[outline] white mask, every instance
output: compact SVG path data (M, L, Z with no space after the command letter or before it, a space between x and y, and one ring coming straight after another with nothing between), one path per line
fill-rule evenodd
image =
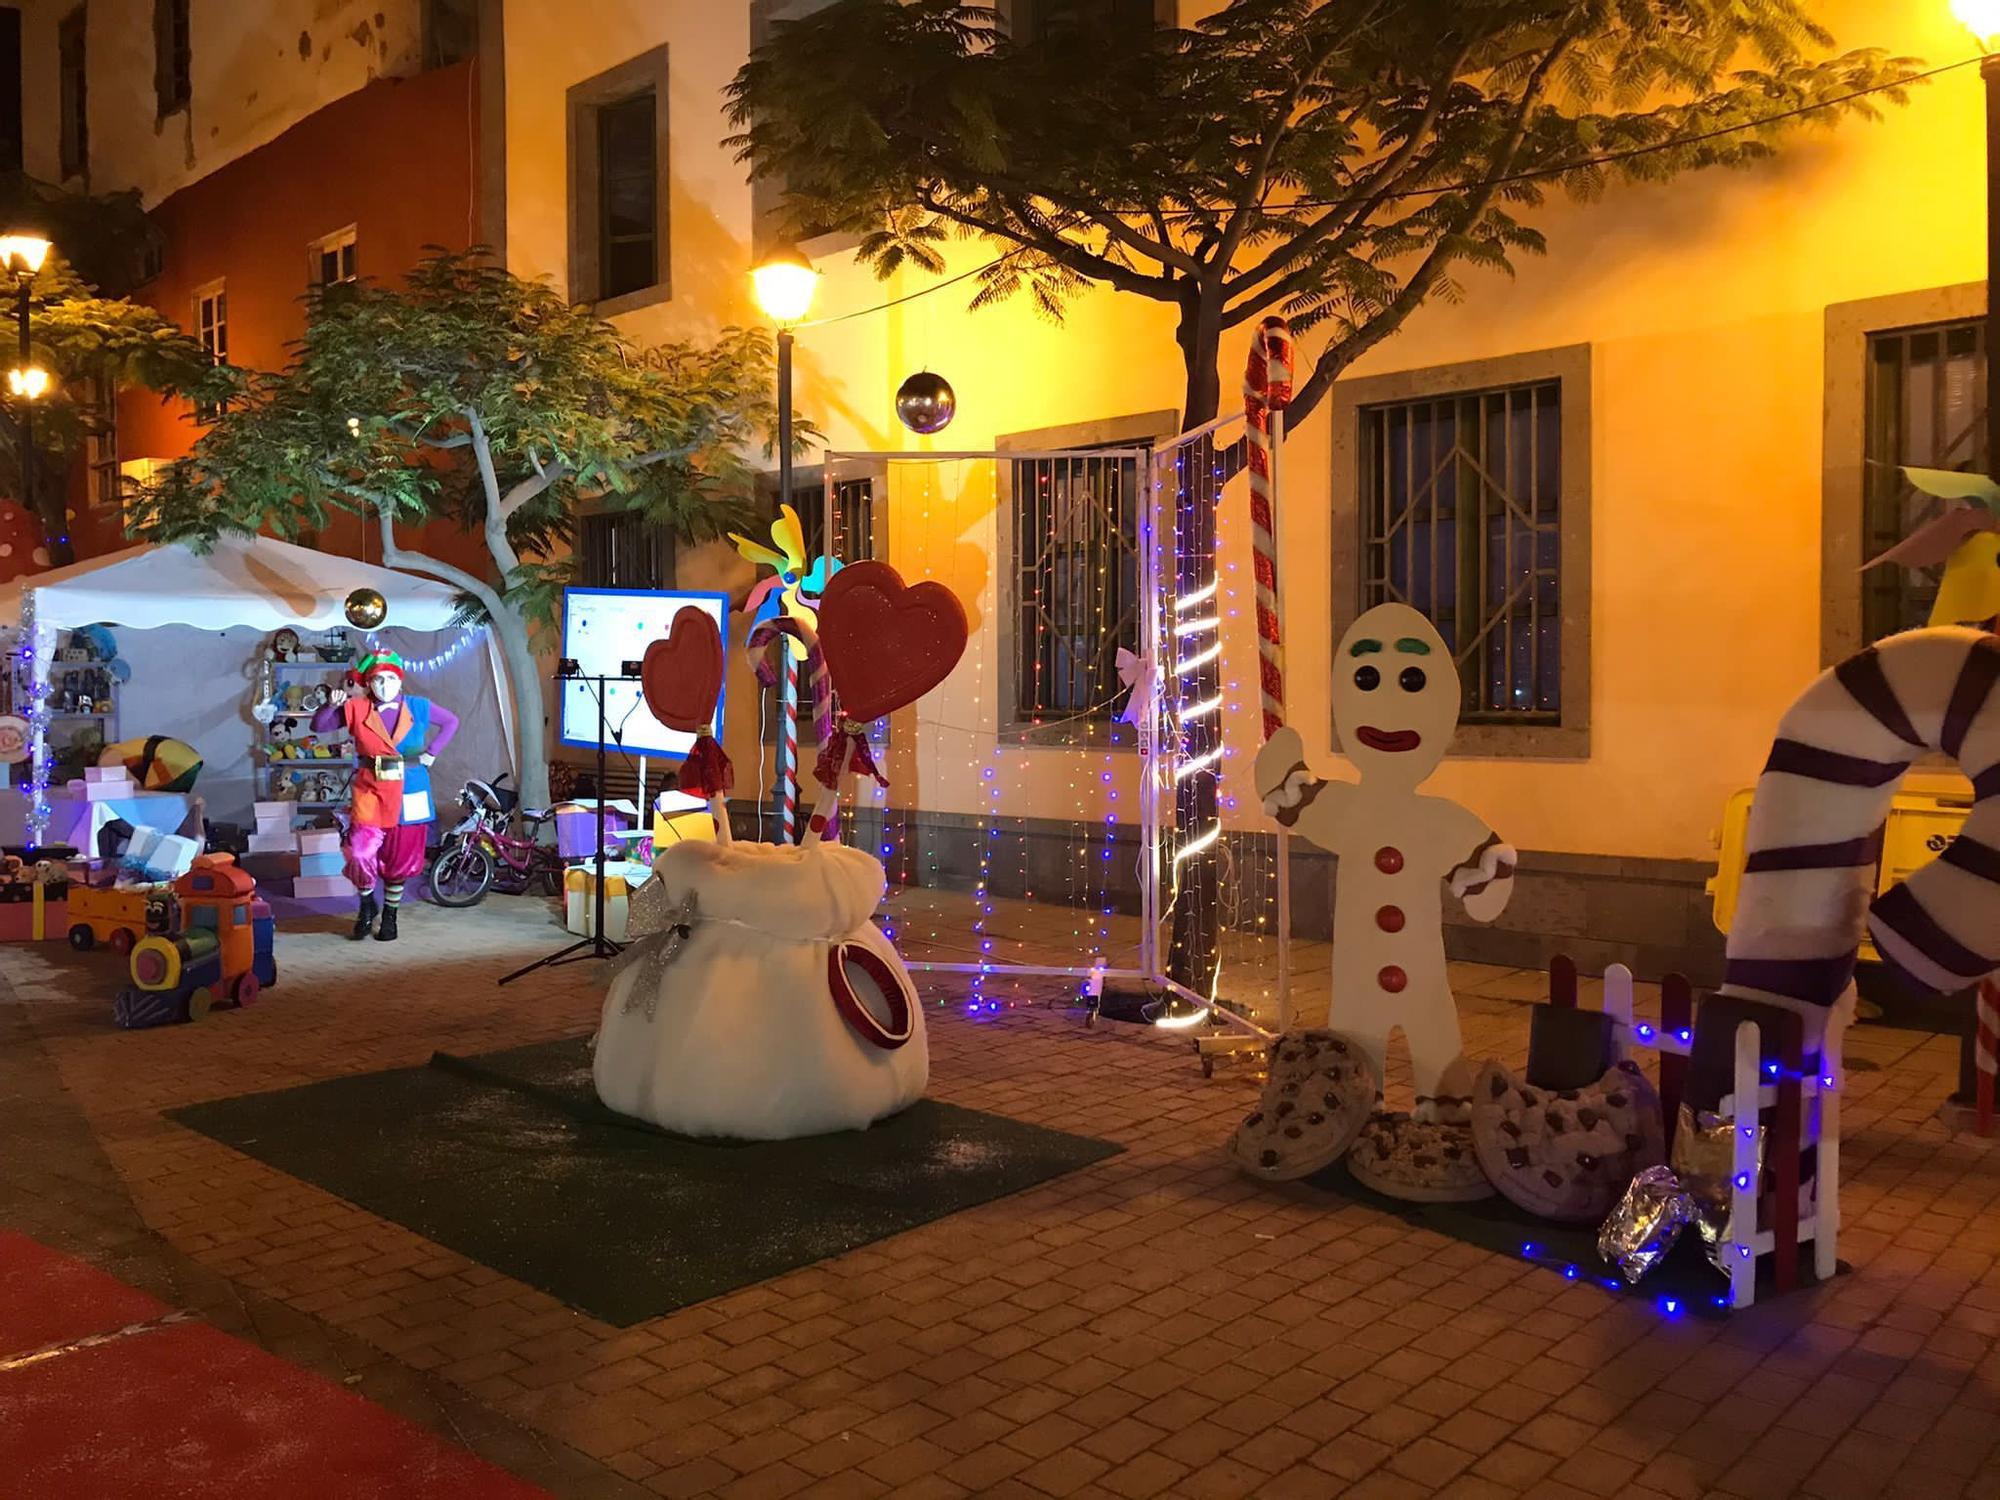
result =
M365 685L370 696L376 703L385 705L391 702L399 696L401 688L400 678L394 672L377 672L369 676Z

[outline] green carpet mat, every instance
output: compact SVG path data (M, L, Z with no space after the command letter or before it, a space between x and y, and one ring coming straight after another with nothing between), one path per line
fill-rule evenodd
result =
M603 1108L592 1089L586 1041L575 1039L468 1058L436 1055L431 1065L365 1074L179 1108L168 1117L617 1326L629 1325L829 1257L1060 1176L1120 1152L1117 1146L927 1099L867 1130L772 1143L702 1141L655 1131Z
M1404 1222L1502 1254L1516 1257L1572 1279L1593 1282L1612 1294L1652 1300L1668 1315L1727 1316L1727 1282L1706 1259L1706 1249L1692 1224L1685 1229L1670 1253L1634 1286L1627 1286L1615 1268L1598 1257L1596 1225L1564 1225L1537 1218L1499 1195L1466 1203L1416 1203L1380 1194L1357 1181L1341 1161L1304 1181L1326 1195L1360 1203L1398 1217ZM1758 1301L1774 1294L1769 1256L1759 1260ZM1813 1251L1809 1241L1800 1247L1801 1286L1813 1285Z

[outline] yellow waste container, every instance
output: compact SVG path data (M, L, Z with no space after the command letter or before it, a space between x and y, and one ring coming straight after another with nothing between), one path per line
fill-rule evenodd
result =
M1898 791L1893 797L1884 832L1883 851L1875 880L1878 893L1904 880L1943 851L1961 829L1973 802L1970 785L1960 781L1958 787ZM1730 930L1745 862L1745 840L1753 792L1744 788L1731 796L1725 806L1721 830L1712 838L1718 849L1718 870L1705 887L1712 899L1714 924L1725 934ZM1863 962L1879 961L1871 945L1864 941L1859 956Z

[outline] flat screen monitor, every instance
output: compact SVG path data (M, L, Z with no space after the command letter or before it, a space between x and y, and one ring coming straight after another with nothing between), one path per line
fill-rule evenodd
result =
M670 729L650 714L637 679L620 680L624 662L642 660L649 643L666 637L678 612L691 605L713 617L727 640L727 596L719 593L569 587L565 592L562 656L576 660L580 675L560 682L560 738L562 745L595 749L598 743L600 685L604 694L605 746L671 762L686 758L695 736ZM718 700L716 730L720 736L722 703ZM692 806L704 805L694 799L674 799Z

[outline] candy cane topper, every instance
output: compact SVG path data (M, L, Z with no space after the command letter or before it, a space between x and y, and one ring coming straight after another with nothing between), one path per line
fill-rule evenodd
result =
M1257 632L1259 637L1261 706L1264 737L1267 741L1285 722L1283 663L1274 518L1272 414L1285 410L1293 396L1294 349L1289 325L1282 317L1268 316L1262 321L1251 343L1244 387Z

